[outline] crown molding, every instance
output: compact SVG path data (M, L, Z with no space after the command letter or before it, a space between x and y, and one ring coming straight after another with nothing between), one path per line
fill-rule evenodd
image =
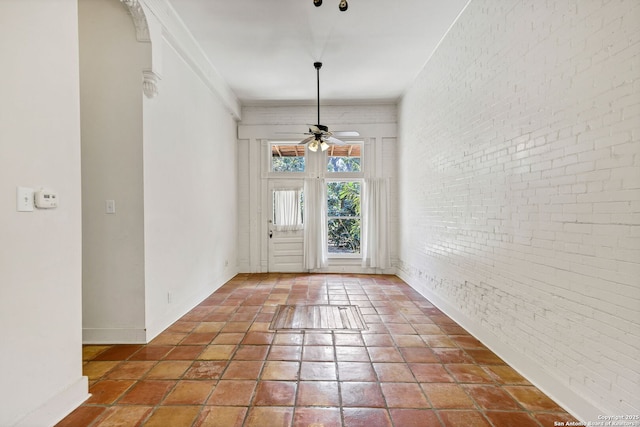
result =
M151 40L148 23L142 6L138 0L119 0L127 7L128 12L132 16L136 30L136 37L139 42L150 42Z

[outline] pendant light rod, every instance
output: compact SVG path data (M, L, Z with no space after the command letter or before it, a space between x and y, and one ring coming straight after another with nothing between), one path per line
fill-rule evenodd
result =
M320 123L320 86L319 75L319 71L322 66L322 62L314 62L314 67L316 68L317 74L317 125L321 124Z

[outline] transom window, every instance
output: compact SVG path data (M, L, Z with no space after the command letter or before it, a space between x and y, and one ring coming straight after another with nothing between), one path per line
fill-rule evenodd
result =
M305 172L306 168L305 150L305 146L294 143L283 143L280 142L271 144L271 172Z
M348 143L345 145L331 145L327 151L327 172L339 173L361 172L361 159L362 143Z

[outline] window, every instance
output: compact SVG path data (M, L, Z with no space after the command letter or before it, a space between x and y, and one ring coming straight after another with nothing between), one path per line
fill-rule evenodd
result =
M303 194L302 189L283 189L273 191L273 216L272 221L277 231L288 231L301 230L303 225Z
M271 143L271 172L305 172L305 147L306 146L292 143Z
M361 143L349 143L346 145L331 145L328 151L327 171L336 173L347 172L361 172Z
M330 256L343 255L353 255L360 254L361 216L360 202L361 196L361 183L358 181L329 181L327 185L327 237L328 253Z

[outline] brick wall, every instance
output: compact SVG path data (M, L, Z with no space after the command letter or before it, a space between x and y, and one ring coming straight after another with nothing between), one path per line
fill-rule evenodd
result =
M422 292L440 301L454 317L467 320L465 326L492 340L496 348L513 348L513 364L545 389L545 378L553 378L561 387L546 387L546 391L582 418L640 412L640 199L640 1L604 1L472 0L401 102L399 117L400 149L400 275Z

